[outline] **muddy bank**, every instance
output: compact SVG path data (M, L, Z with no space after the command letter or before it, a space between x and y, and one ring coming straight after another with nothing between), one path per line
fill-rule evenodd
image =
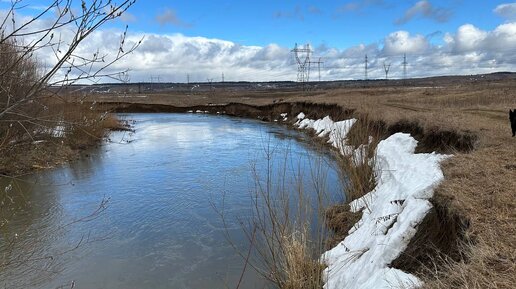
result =
M370 135L378 136L381 140L397 132L409 133L419 142L416 152L430 152L435 151L440 153L467 152L474 150L478 140L477 135L470 131L466 130L459 131L434 127L426 127L416 120L410 120L402 119L393 123L388 123L382 120L362 116L353 109L348 109L335 104L331 104L304 102L283 102L260 106L237 103L200 105L196 106L182 107L159 104L151 104L116 102L108 103L97 103L98 109L105 110L116 113L175 113L198 112L214 114L223 114L231 116L259 119L265 121L282 121L281 113L287 113L287 123L294 123L293 117L302 112L310 119L319 119L327 116L336 121L347 119L354 117L358 119L367 119L367 123L360 127L370 130Z
M426 276L433 267L443 265L451 260L458 262L468 262L462 244L467 243L474 243L474 240L467 236L467 231L470 225L470 221L456 212L449 209L449 200L437 192L431 200L433 206L419 226L419 229L416 234L411 240L403 254L396 259L391 265L402 270L418 276Z
M113 117L108 117L96 124L94 128L90 127L71 124L72 128L65 128L62 135L49 135L42 137L31 137L30 139L17 142L4 147L0 151L0 175L9 176L19 176L39 170L50 169L80 158L83 154L87 154L88 150L94 149L100 146L107 135L111 131L126 131L131 130L129 123L117 119Z

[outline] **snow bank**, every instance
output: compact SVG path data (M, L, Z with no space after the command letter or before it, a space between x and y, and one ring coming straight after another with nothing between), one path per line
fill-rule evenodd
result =
M356 119L352 119L341 121L335 122L328 116L322 119L317 120L305 119L305 115L301 112L297 117L298 121L296 123L297 126L302 129L313 129L319 137L329 136L329 142L335 147L339 149L344 154L349 154L351 147L345 145L346 136L353 125L356 121Z
M335 122L328 116L322 119L317 120L305 119L305 114L301 112L297 117L298 121L294 124L303 129L313 129L319 137L323 137L328 136L330 144L339 150L341 154L351 157L356 165L360 164L367 160L367 145L362 145L356 149L346 144L346 137L352 127L355 123L357 119L352 119ZM370 137L370 143L372 140Z
M432 206L429 200L433 194L433 190L444 177L438 163L448 156L436 154L414 154L418 142L408 134L398 133L380 142L377 147L375 172L377 184L376 188L361 198L349 203L353 212L362 211L362 218L350 231L346 239L332 249L323 254L322 259L328 266L324 271L326 278L325 289L349 288L415 288L423 283L416 277L389 266L406 248L411 238L415 235L417 226L423 219ZM342 139L332 139L332 133L336 133L336 125L343 122L333 122L328 116L321 120L310 120L299 114L297 125L301 128L313 128L320 137L330 133L330 142L344 144ZM338 136L344 138L355 120L349 120L345 133ZM349 154L349 148L341 144L341 152Z

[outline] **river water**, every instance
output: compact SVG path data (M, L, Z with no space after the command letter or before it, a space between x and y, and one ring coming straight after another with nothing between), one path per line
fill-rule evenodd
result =
M242 230L253 211L252 196L258 186L269 176L272 189L292 190L289 194L295 196L299 188L314 199L314 190L324 191L328 203L343 199L342 187L336 164L327 150L314 147L303 134L278 125L243 119L199 114L127 114L120 117L134 121L135 132L115 132L110 135L110 141L98 148L90 151L79 160L55 169L43 171L17 180L0 178L2 230L0 234L0 287L5 288L121 288L235 288L241 275L244 262L236 250L246 251L248 243ZM269 286L253 269L247 269L241 288L265 288ZM227 240L226 234L237 248L233 248ZM222 221L221 212L226 220L226 226Z

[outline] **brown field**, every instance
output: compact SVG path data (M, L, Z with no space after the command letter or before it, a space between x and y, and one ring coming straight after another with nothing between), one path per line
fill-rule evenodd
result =
M451 151L455 156L442 165L446 180L437 188L433 202L437 210L432 214L435 221L425 220L425 227L406 252L413 261L399 260L398 265L404 269L415 273L425 279L427 288L514 288L516 281L516 198L516 138L511 137L508 110L516 107L516 80L448 81L433 82L432 86L412 84L404 85L377 85L369 87L354 86L306 91L292 89L286 90L236 90L220 87L202 92L181 91L165 93L129 94L125 96L105 94L87 97L86 101L160 104L181 107L235 103L262 105L281 102L305 102L337 104L348 109L356 109L355 114L362 115L367 114L370 119L383 121L390 124L405 120L418 124L425 131L442 130L474 135L478 137L473 150L469 152Z

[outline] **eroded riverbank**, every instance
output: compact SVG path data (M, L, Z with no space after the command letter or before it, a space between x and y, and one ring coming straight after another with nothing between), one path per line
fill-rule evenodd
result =
M403 120L388 125L380 120L373 120L361 118L359 123L351 133L350 144L352 149L357 149L362 145L371 145L369 137L374 136L376 141L373 147L377 145L379 141L399 132L405 132L413 135L419 140L414 142L414 147L409 149L418 152L435 151L442 152L459 151L468 152L474 149L477 139L475 135L467 132L461 133L451 130L442 130L436 129L426 130L415 122ZM308 116L314 119L331 118L338 120L348 119L353 115L358 115L352 110L347 110L335 105L300 103L280 103L264 106L256 106L237 104L199 106L183 108L161 106L143 105L146 111L158 110L162 109L196 113L228 114L241 117L256 118L267 121L282 122L292 125L299 120L292 116L305 111ZM456 240L446 243L439 243L439 237L430 240L430 242L442 246L456 243L465 231L464 222L455 222L441 228L432 227L432 236L438 236L442 234L434 231L450 232L447 240ZM428 226L429 222L423 217L428 214L429 218L435 219L434 209L442 213L441 204L437 203L435 208L428 203L424 207L424 211L412 225L416 228L418 232L425 231L428 227L420 227L418 225ZM409 256L397 254L388 261L383 261L388 265L392 262L399 264L406 264L405 259L428 258L421 254ZM141 108L141 104L118 104L114 111L137 110ZM400 252L406 249L414 253L421 244L417 242L409 242L409 237ZM396 205L403 206L405 199L390 200ZM443 247L436 247L429 251L427 246L424 254L436 252L432 250L439 250ZM397 220L391 211L390 217L382 216L376 217ZM437 213L437 218L441 217L446 221L450 216ZM408 278L409 283L418 284L417 279ZM316 135L327 136L316 129ZM343 226L347 227L349 220L343 220ZM355 186L369 187L362 184L350 184ZM417 233L415 228L409 236L413 236ZM413 272L411 268L405 265L404 269ZM393 283L385 279L383 285ZM374 286L378 286L383 282L373 282ZM407 286L406 282L402 282L398 285ZM361 138L352 136L362 134ZM334 284L341 284L345 279ZM435 187L438 181L430 186ZM359 133L366 130L366 134ZM362 191L367 194L370 191ZM361 197L355 195L355 199ZM307 116L303 112L303 117Z

